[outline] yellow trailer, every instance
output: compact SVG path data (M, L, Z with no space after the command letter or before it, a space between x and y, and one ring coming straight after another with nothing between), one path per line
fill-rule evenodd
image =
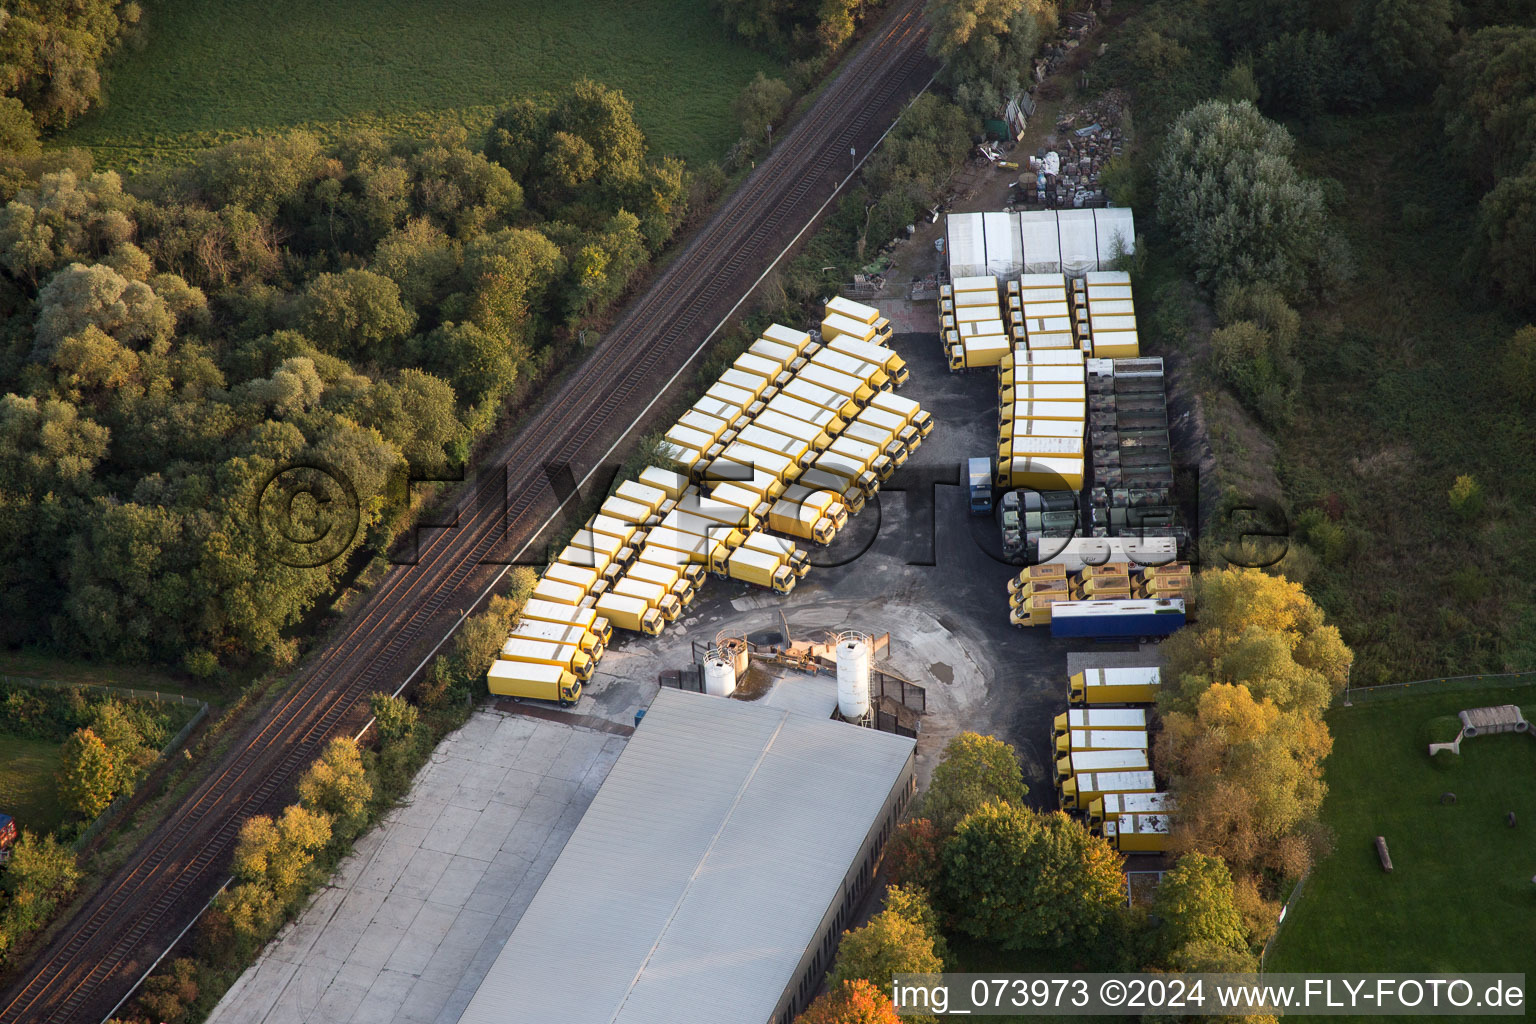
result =
M780 386L787 381L791 375L787 370L767 359L748 353L743 353L734 360L732 366L734 370L762 377L771 385Z
M1127 793L1153 793L1158 789L1153 773L1149 770L1121 772L1089 772L1060 781L1058 786L1063 809L1086 810L1093 801L1110 792Z
M799 483L808 488L827 490L838 495L841 503L849 515L855 515L862 511L867 499L864 491L858 486L844 477L833 473L824 468L814 465L801 476Z
M1027 487L1042 491L1055 490L1081 491L1083 487L1084 463L1082 458L1059 458L1022 456L999 459L998 485L1004 487Z
M770 554L745 546L733 552L728 561L728 574L730 578L764 587L786 595L794 589L797 578L792 568Z
M749 526L750 514L738 507L703 499L695 502L682 502L663 521L657 529L681 531L705 539L718 541L732 547L740 543L746 532L753 527Z
M709 433L687 425L680 421L669 428L664 435L664 441L680 448L692 449L702 453L707 452L718 438L719 433ZM724 431L725 423L716 420L720 427L720 433Z
M1094 355L1098 358L1135 358L1139 356L1139 344L1137 332L1132 330L1099 331L1096 327L1092 334Z
M813 487L797 483L787 488L782 496L784 500L801 505L809 503L820 509L821 513L831 519L835 530L840 530L846 525L849 512L842 501L840 493L831 489Z
M889 393L881 393L870 400L869 406L901 416L910 424L916 427L924 439L933 431L933 421L931 415L914 400Z
M1145 733L1148 725L1147 712L1141 708L1089 707L1075 708L1056 716L1053 722L1054 735L1061 736L1073 730L1120 730Z
M733 425L743 418L749 416L745 407L740 407L706 395L695 401L689 411L723 421L729 425Z
M594 658L574 644L558 643L522 637L512 636L506 641L498 656L502 660L557 666L568 670L580 680L584 682L591 679L596 663Z
M797 330L774 322L762 332L762 339L793 347L798 354L804 355L811 344L811 337L808 332Z
M726 447L717 458L711 461L703 474L706 482L739 481L755 478L758 472L768 473L786 484L794 481L801 473L802 467L784 455L738 441Z
M830 437L840 432L846 426L846 421L831 409L805 401L796 397L787 388L765 406L764 414L774 412L804 422L816 427Z
M682 604L678 597L667 588L626 574L614 583L613 591L622 596L632 597L644 601L651 607L658 611L667 622L672 622L681 616Z
M1115 822L1106 822L1106 837L1112 827L1118 834L1117 843L1119 851L1129 853L1160 853L1168 851L1171 845L1170 820L1166 814L1136 813L1127 815L1121 814Z
M664 544L652 544L648 542L637 555L635 565L643 563L678 570L694 589L695 593L701 588L707 573L707 558L691 558L691 553L678 550ZM707 555L707 546L703 552Z
M1000 415L1002 422L1010 422L1014 420L1050 420L1077 424L1080 429L1086 418L1086 404L1073 401L1035 401L1025 400L1012 402L1001 406Z
M713 572L717 564L722 566L732 547L721 540L697 535L681 530L663 526L652 532L642 553L648 561L687 563L691 565L701 565Z
M824 429L806 421L797 419L778 411L771 403L753 422L753 424L803 441L818 451L831 442L831 435Z
M879 488L879 479L874 471L866 468L866 463L857 458L852 458L847 455L829 450L820 456L812 468L837 479L845 496L850 489L856 489L861 492L866 500L873 497ZM824 482L817 486L827 486ZM824 480L824 476L817 479Z
M836 393L844 395L852 399L860 409L869 402L878 391L865 381L845 373L831 369L813 362L805 367L797 377Z
M603 501L599 509L599 516L607 516L622 522L638 527L653 523L654 510L647 505L624 498L614 494Z
M614 496L634 503L646 509L651 514L656 514L669 497L676 497L661 489L632 480L623 482L615 489Z
M754 422L737 433L735 444L747 445L771 453L779 455L804 468L815 458L817 451L809 442L771 430Z
M1149 749L1148 734L1143 730L1119 729L1076 729L1055 737L1056 754L1063 757L1075 752L1101 750L1137 750L1145 752Z
M1022 458L1082 459L1084 455L1084 441L1079 431L1074 431L1065 437L1048 429L1038 433L1026 430L1014 430L999 442L999 459Z
M573 566L565 563L556 561L549 564L543 572L543 578L549 579L579 587L588 593L601 593L604 581L600 572L593 568Z
M556 666L507 661L498 659L491 666L487 675L488 689L493 695L553 701L563 706L575 704L579 700L583 684L570 672Z
M1008 581L1008 588L1010 595L1033 583L1059 581L1065 583L1067 577L1065 566L1058 564L1043 564L1028 566Z
M605 646L612 641L612 624L593 609L583 608L537 599L530 599L524 603L521 614L524 619L531 619L545 622L576 625L592 633Z
M823 317L821 325L821 335L824 343L843 336L851 337L857 340L873 342L878 335L873 324L866 323L833 313L829 313Z
M520 615L511 632L510 637L574 645L594 659L599 659L606 648L606 644L592 631L574 623L545 621Z
M888 338L892 332L890 321L882 315L878 309L840 296L836 296L824 303L825 314L841 316L873 326L878 336Z
M633 546L642 542L645 534L636 524L600 512L592 517L584 528L584 532L588 532L596 536L606 536L622 541L625 546ZM623 559L622 547L616 560Z
M723 404L751 413L753 404L758 401L756 393L746 389L726 383L722 380L718 380L707 389L703 397L709 398Z
M1103 668L1088 669L1070 676L1069 699L1072 704L1103 705L1109 704L1126 705L1155 703L1160 689L1160 669L1154 666Z
M545 577L542 577L531 592L533 598L574 606L580 605L588 593L584 588Z
M748 536L741 547L762 552L773 556L791 568L797 578L803 578L809 570L808 554L805 550L795 545L793 541L761 532L756 532Z
M734 367L723 372L719 378L719 383L727 385L750 393L754 400L761 399L766 401L768 396L763 395L770 387L770 381L761 375L745 372Z
M787 370L792 372L797 369L800 358L799 354L794 348L760 338L747 349L748 354L767 360L779 366L781 370Z
M1103 599L1130 600L1131 584L1129 576L1101 576L1084 579L1079 587L1080 599Z
M1062 598L1056 594L1042 594L1029 597L1020 606L1012 608L1010 615L1010 624L1022 627L1027 626L1048 625L1051 619L1051 605Z
M1072 599L1071 585L1065 580L1042 580L1040 581L1029 581L1010 590L1009 604L1012 609L1027 609L1032 606L1033 599L1046 596L1057 601Z
M598 598L595 608L616 627L653 636L659 635L665 627L665 620L661 613L644 600L625 594L611 591Z
M1087 814L1090 827L1108 821L1115 821L1124 814L1151 813L1163 814L1171 813L1174 807L1173 794L1166 792L1150 793L1106 793L1088 805Z
M664 587L676 597L684 610L691 604L697 594L697 589L678 567L661 565L651 562L640 560L629 568L626 577Z
M656 455L667 463L671 470L691 478L704 460L704 451L666 439Z
M845 421L857 413L862 406L854 397L812 382L803 371L781 390L781 394L789 396L814 406L825 409Z
M866 382L872 387L881 390L890 390L893 382L880 364L861 358L857 358L827 346L818 351L811 357L810 364L845 374Z

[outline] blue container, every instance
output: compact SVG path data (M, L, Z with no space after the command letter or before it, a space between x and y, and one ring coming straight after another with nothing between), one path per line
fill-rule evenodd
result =
M646 709L642 708L635 713L634 720L634 726L638 728L646 713Z
M1186 617L1181 607L1151 612L1128 612L1120 614L1091 616L1079 618L1057 618L1054 614L1051 621L1052 637L1099 640L1133 640L1144 637L1163 638L1184 626Z

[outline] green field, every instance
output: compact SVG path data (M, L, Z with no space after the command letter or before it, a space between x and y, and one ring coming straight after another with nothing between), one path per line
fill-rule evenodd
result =
M64 812L57 798L54 776L59 760L61 745L49 741L17 738L0 733L0 811L14 816L19 826L38 833L50 831L63 822Z
M1527 708L1536 703L1536 687L1524 686L1408 697L1335 708L1327 717L1335 742L1325 770L1329 791L1322 815L1335 834L1335 851L1315 868L1287 917L1264 965L1267 971L1500 971L1536 974L1536 758L1536 739L1512 733L1463 741L1461 764L1444 771L1430 762L1421 735L1426 721L1471 707L1513 703ZM1372 843L1377 834L1387 839L1395 871L1383 873ZM1448 790L1458 795L1456 804L1441 805L1439 796ZM1504 816L1515 810L1518 826L1509 829Z
M125 169L160 159L181 159L198 149L249 134L307 125L330 137L357 128L419 133L448 122L479 129L509 97L559 90L581 76L620 88L632 102L654 153L677 154L693 162L717 162L739 135L728 106L758 69L773 71L773 61L730 39L702 0L592 0L558 3L529 0L445 0L427 5L391 0L279 0L265 4L215 0L149 0L142 27L108 69L104 106L56 138L60 144L90 147L101 164Z

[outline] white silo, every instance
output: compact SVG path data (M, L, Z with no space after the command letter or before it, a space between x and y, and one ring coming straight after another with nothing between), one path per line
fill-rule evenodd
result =
M705 692L710 695L728 697L733 693L736 687L736 672L731 660L722 651L714 650L709 653L704 664L704 680Z
M861 720L870 710L870 670L871 652L869 639L862 634L848 633L839 637L836 648L835 660L836 664L838 710L842 717L849 720Z

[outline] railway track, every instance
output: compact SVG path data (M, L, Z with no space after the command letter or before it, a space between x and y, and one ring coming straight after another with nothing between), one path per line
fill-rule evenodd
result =
M484 461L504 469L482 476L460 504L456 526L423 539L415 565L394 567L338 637L309 661L281 699L235 743L231 752L98 891L0 999L0 1024L98 1024L126 995L142 971L193 918L226 877L229 855L243 820L278 808L325 742L362 722L370 693L394 690L406 680L423 645L444 634L496 571L489 563L504 562L532 541L561 503L544 467L569 465L579 476L595 465L627 433L634 410L647 404L685 365L709 332L849 172L851 146L862 154L876 141L907 96L931 74L919 0L906 0L890 12L776 149L621 317L597 349L531 420Z

